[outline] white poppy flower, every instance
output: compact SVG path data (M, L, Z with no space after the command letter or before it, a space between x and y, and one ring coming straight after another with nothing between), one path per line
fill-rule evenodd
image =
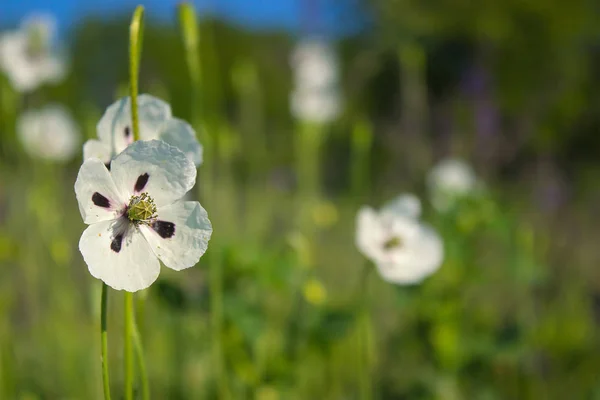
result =
M310 39L302 41L297 45L292 54L291 63L295 73L296 87L302 89L313 89L320 90L327 87L333 86L337 86L339 78L339 68L336 54L328 43L318 40Z
M79 248L91 274L115 289L133 292L149 287L158 277L160 270L159 260L171 269L180 270L194 266L205 252L213 229L205 210L198 202L180 200L195 185L196 169L193 163L178 149L162 141L147 141L137 141L129 146L112 161L110 172L106 167L103 160L92 158L86 159L80 169L75 185L75 190L81 213L85 223L90 225L82 234L79 244Z
M378 212L369 207L362 207L357 216L356 246L368 258L374 262L383 278L390 282L400 284L415 284L432 274L442 265L444 249L441 238L432 228L421 222L419 218L421 207L419 199L412 195L403 195L385 206Z
M0 37L0 68L7 76L16 90L22 92L28 92L47 82L56 83L63 79L66 73L66 59L53 43L56 23L54 18L49 15L35 15L24 21L19 30L6 33Z
M297 118L304 121L309 121L319 123L325 123L334 120L340 112L341 105L339 97L337 93L326 91L313 91L297 90L291 93L290 104L292 114Z
M194 130L188 123L173 116L169 104L151 95L142 94L137 97L139 118L140 140L147 140L159 139L178 148L187 155L190 160L197 166L202 163L202 155L203 149L196 137ZM99 140L89 140L84 144L83 151L84 159L93 158L98 158L108 165L112 159L120 153L133 142L133 136L131 112L131 102L130 97L124 97L109 106L97 125L97 133Z
M478 189L479 183L477 178L471 166L464 161L459 159L445 159L434 166L428 175L427 182L431 196L432 205L439 211L446 211L452 207L459 198L469 195Z
M306 121L324 123L334 120L341 110L341 97L339 87L339 69L336 54L328 43L313 39L301 41L292 54L291 62L294 72L295 88L290 97L290 109L295 118Z
M78 127L68 111L65 107L58 105L50 105L38 110L34 110L26 111L18 117L16 128L17 134L25 150L30 156L43 159L55 161L65 161L71 159L77 151L80 143L80 133Z

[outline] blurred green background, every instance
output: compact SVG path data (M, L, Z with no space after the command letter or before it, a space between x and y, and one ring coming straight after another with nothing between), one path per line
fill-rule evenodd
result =
M353 34L334 34L330 39L339 56L343 110L336 120L320 126L299 122L290 114L288 100L294 82L289 57L299 39L319 32L319 1L298 3L303 22L299 30L253 29L199 13L199 93L195 99L178 20L146 19L139 89L171 103L174 115L193 124L204 147L205 163L200 168L194 195L207 210L215 230L207 252L196 267L177 274L163 267L159 281L135 298L153 399L531 399L600 398L600 293L598 203L600 199L600 29L597 3L588 1L455 1L365 0L354 4L363 21ZM63 82L20 95L3 75L0 81L0 399L102 399L99 326L100 282L91 277L76 245L84 226L72 191L82 154L67 163L52 163L27 156L15 133L19 113L56 101L70 108L85 138L96 138L95 126L108 104L127 94L129 11L109 18L81 17L62 35L70 57L69 73ZM358 311L365 259L354 246L355 214L364 203L376 207L403 192L417 193L424 200L424 218L443 236L446 255L442 269L419 285L407 287L386 283L375 272L366 277L368 316ZM429 203L425 176L438 159L459 156L472 164L488 190L477 199L465 199L448 213L436 212ZM111 290L109 301L110 369L114 399L122 393L122 293ZM297 139L318 129L316 143Z

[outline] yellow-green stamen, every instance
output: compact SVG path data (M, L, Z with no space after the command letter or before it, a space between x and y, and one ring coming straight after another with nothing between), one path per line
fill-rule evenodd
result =
M383 246L385 250L390 250L401 247L403 242L402 241L399 237L392 237L385 242Z
M129 203L127 211L127 216L129 220L135 223L148 223L157 218L156 211L156 207L152 198L145 192L137 196L132 196Z

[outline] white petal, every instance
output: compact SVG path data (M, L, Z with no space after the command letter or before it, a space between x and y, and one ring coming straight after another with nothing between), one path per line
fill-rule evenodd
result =
M19 115L16 124L16 129L17 135L26 152L36 157L38 148L38 143L40 140L41 125L39 115L39 113L32 111L26 111Z
M45 153L50 157L57 160L65 160L71 158L79 148L80 140L80 135L79 128L76 124L69 111L61 105L56 104L52 104L45 107L42 111L44 118L44 133L43 138L46 145Z
M416 235L405 240L400 248L389 252L387 260L381 260L376 263L379 271L383 278L391 282L399 284L411 284L418 283L438 270L442 263L444 250L442 241L437 232L425 225L420 225Z
M338 72L339 68L336 54L333 48L326 41L311 39L299 42L295 48L291 59L295 74L296 87L301 88L317 88L317 89L336 84L338 80Z
M363 254L375 262L381 258L383 254L381 243L384 243L385 232L380 222L378 214L371 208L364 206L359 211L357 215L356 232L356 246Z
M430 172L427 179L427 183L431 194L431 200L435 208L443 212L451 208L460 197L465 196L475 191L478 185L478 180L471 166L462 160L458 159L445 159L438 163Z
M34 89L44 82L55 82L63 78L66 70L64 61L60 58L52 45L55 28L55 20L49 15L38 14L27 19L23 22L20 30L3 35L0 41L0 66L5 72L12 84L18 91L27 92ZM44 51L32 58L28 48L32 34L36 35Z
M97 126L97 133L100 140L110 146L113 157L123 151L127 146L133 142L133 136L131 112L131 104L130 97L124 97L108 107ZM140 139L149 140L158 138L158 131L163 124L171 118L171 110L169 105L165 102L150 95L142 94L138 96L138 109L139 117Z
M160 271L160 264L147 242L137 228L131 225L125 218L113 221L105 221L90 225L82 234L79 244L79 248L91 274L116 290L124 290L133 292L147 288L157 279ZM123 235L120 242L116 239L119 234ZM120 243L120 247L112 243Z
M103 221L112 220L121 216L126 206L125 198L119 192L112 178L110 173L100 159L90 158L92 159L85 160L80 169L75 184L75 189L80 211L85 223L89 224Z
M403 265L391 262L379 262L375 264L379 273L383 279L391 283L402 285L407 285L420 283L425 277L420 271L412 268L407 268Z
M17 131L20 138L26 151L32 156L55 161L62 161L70 159L76 152L80 141L78 128L68 111L62 106L56 105L49 105L38 111L30 110L21 114L17 123Z
M400 214L393 215L391 214L381 214L381 218L387 229L387 235L390 237L395 237L399 238L403 241L417 240L421 231L421 225L419 221L411 216Z
M418 218L421 213L421 203L418 197L412 194L402 194L395 199L385 205L382 209L382 214L400 215L409 217L414 218Z
M175 270L180 270L194 266L205 252L212 233L212 227L205 210L198 202L185 202L181 201L158 209L158 225L148 226L140 226L140 229L158 258L168 267ZM172 224L165 233L161 224Z
M44 59L44 63L40 65L40 69L42 73L43 80L50 83L58 83L64 79L67 73L67 62L65 57L57 55L50 55Z
M110 159L122 151L133 141L133 133L131 125L131 117L129 96L119 100L108 107L98 123L96 128L98 137L102 143L106 144L110 150Z
M56 32L56 27L57 23L56 19L52 14L48 13L40 13L36 12L27 16L21 23L21 32L27 32L32 29L35 29L40 35L40 39L44 42L50 42L54 36Z
M36 88L41 82L38 72L34 64L27 61L26 57L27 36L21 32L12 32L3 35L0 42L0 65L16 90L23 92L27 92Z
M310 121L316 123L326 123L335 119L340 112L341 108L340 99L339 95L336 90L329 89L323 90L314 90L298 89L291 93L290 98L290 105L291 111L295 118L306 121Z
M91 158L98 158L106 164L110 164L111 158L111 152L110 148L107 144L95 139L91 139L86 142L83 147L83 156L84 160Z
M128 198L132 195L146 192L152 197L157 207L168 205L178 200L193 187L196 177L196 169L193 163L177 148L159 140L150 141L136 141L112 161L111 166L112 176L119 191ZM148 173L146 184L137 191L135 189L138 179Z
M172 118L172 113L169 104L162 100L153 96L146 94L142 94L138 96L138 107L140 127L140 140L147 140L158 139L159 127Z
M158 137L161 140L180 149L196 166L202 165L203 157L203 149L199 142L193 129L187 122L176 118L172 118L161 127Z

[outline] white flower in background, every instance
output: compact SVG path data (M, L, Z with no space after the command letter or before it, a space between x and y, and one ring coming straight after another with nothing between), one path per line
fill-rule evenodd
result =
M341 107L339 97L336 93L320 92L316 92L308 90L297 90L292 93L290 99L290 105L293 115L300 120L316 122L317 123L325 123L334 120L339 113Z
M290 108L292 113L297 119L319 123L326 123L336 118L341 109L341 97L339 87L339 67L337 57L334 51L328 43L313 39L301 41L292 54L291 62L294 73L295 88L290 95Z
M188 123L180 119L173 117L169 104L151 95L141 94L138 98L140 140L149 140L158 139L176 147L186 154L191 161L197 166L201 164L203 149L196 137L195 131ZM133 134L131 112L131 102L130 97L125 97L109 106L97 125L97 133L99 140L89 140L84 144L83 151L84 159L92 158L98 158L107 164L133 142Z
M16 90L22 92L28 92L33 90L44 83L57 83L63 79L67 71L66 59L58 48L53 43L56 30L56 20L50 15L41 14L32 16L23 22L19 30L6 33L0 37L0 69L5 73Z
M291 59L292 66L295 73L295 83L298 88L305 89L316 89L318 90L332 86L337 86L339 79L339 68L337 56L331 46L326 42L314 39L310 39L299 42L294 50Z
M369 207L365 206L360 209L357 218L356 244L359 250L377 266L379 272L384 279L390 282L400 284L415 284L432 274L442 265L444 251L441 238L433 229L419 220L421 205L419 199L412 195L402 195L385 206L378 212Z
M31 110L23 112L18 118L16 128L18 136L26 152L32 157L55 161L63 161L71 159L76 153L80 144L80 134L79 129L71 115L65 107L58 105L49 105L39 110Z
M193 163L178 149L162 141L137 141L128 147L112 161L110 171L105 167L104 160L89 157L81 166L75 185L75 190L81 213L85 223L90 225L82 234L79 244L79 248L91 274L115 289L133 292L149 287L158 277L160 270L159 259L166 266L177 271L194 266L205 252L212 232L212 227L205 210L198 202L179 200L195 185L196 169Z
M458 199L467 196L477 190L479 186L478 180L471 166L462 160L458 159L445 159L436 164L428 174L427 182L431 197L432 204L439 211L446 211L452 207Z

